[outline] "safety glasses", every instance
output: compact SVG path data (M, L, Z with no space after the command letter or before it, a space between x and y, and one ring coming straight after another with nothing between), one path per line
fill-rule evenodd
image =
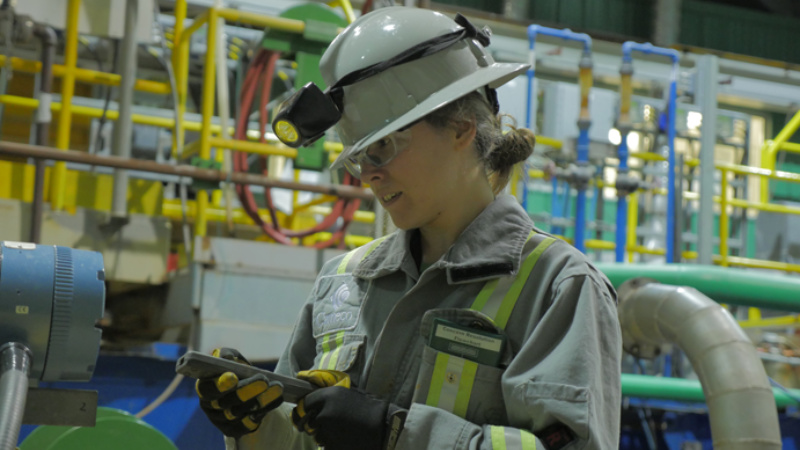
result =
M412 134L411 129L408 127L405 129L393 132L373 143L362 151L349 157L344 163L344 167L356 178L360 178L364 164L368 164L374 167L382 167L387 165L394 159L404 150L408 148L411 142Z

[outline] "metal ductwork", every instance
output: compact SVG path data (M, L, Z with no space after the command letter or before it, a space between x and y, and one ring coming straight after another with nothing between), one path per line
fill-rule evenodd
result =
M659 355L661 345L671 343L678 345L687 355L701 383L708 407L714 450L769 450L781 448L781 438L775 400L765 371L754 346L733 318L726 310L694 288L664 285L647 278L636 278L624 283L618 290L620 302L619 313L625 350L635 356L648 358Z

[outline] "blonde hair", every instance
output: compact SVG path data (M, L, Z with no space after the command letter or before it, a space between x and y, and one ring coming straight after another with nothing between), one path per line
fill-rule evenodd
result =
M436 110L425 117L425 121L437 128L446 128L463 121L474 122L476 126L476 134L474 142L480 161L483 163L495 194L500 193L506 186L515 165L526 160L532 154L535 143L535 135L528 129L515 127L516 121L510 116L503 114L494 114L489 104L483 95L478 92L473 92ZM504 119L509 119L505 126Z

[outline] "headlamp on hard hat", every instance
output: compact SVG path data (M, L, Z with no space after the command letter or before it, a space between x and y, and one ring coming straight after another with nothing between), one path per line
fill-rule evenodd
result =
M460 14L456 14L455 22L462 27L456 31L435 37L412 47L391 58L352 72L340 79L323 93L314 83L308 83L282 104L273 122L273 129L278 138L285 144L295 148L313 143L323 135L325 131L337 123L342 116L344 88L380 73L392 67L419 59L444 50L464 39L476 39L485 47L489 45L491 32L487 29L478 29Z
M309 82L295 93L282 104L273 121L273 130L280 141L289 146L295 148L313 143L323 135L327 130L338 122L341 117L341 112L330 96L320 90L313 82Z

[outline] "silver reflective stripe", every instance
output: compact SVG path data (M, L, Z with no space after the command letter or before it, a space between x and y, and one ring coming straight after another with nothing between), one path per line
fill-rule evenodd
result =
M478 363L440 352L437 354L429 389L426 396L426 404L451 412L465 419L470 396L477 371Z
M490 426L490 433L492 446L492 450L536 450L536 439L533 434L526 430L508 427L494 426Z

